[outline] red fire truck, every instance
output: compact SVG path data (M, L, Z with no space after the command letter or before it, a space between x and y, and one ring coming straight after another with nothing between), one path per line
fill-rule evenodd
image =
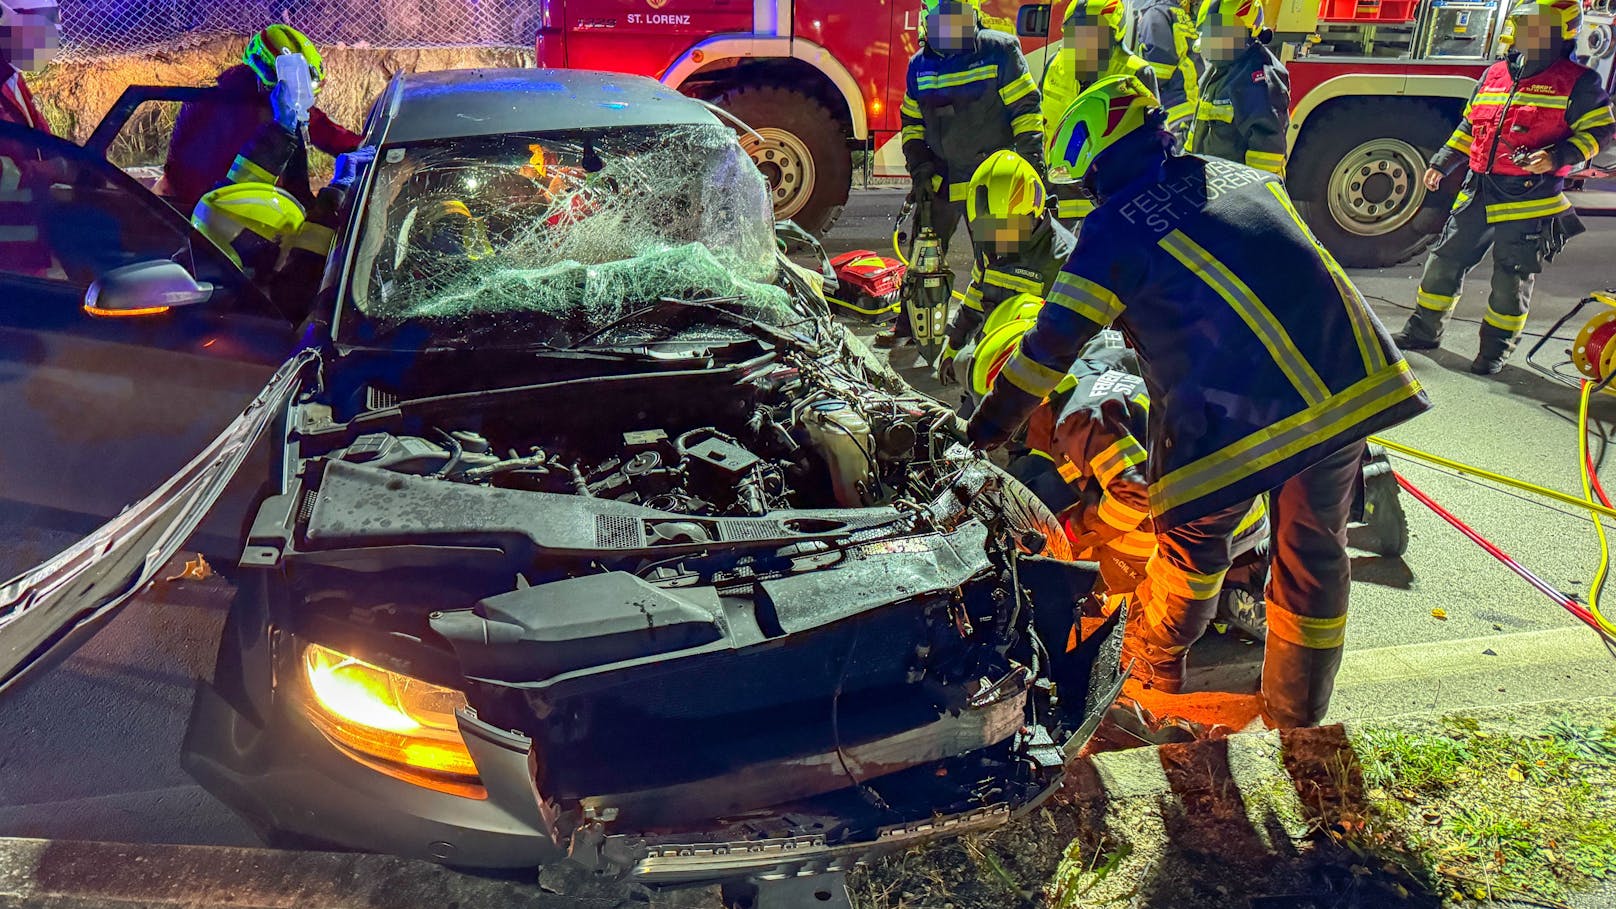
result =
M600 69L650 75L732 112L755 129L741 139L773 184L777 212L820 234L829 229L844 207L852 181L852 151L866 151L877 175L900 175L903 168L897 135L906 64L916 49L918 0L540 0L544 20L536 44L539 66ZM1420 251L1440 224L1456 186L1427 194L1419 178L1429 155L1446 140L1475 81L1494 54L1510 0L1266 0L1294 82L1289 188L1318 234L1346 265L1372 266L1396 263ZM1584 51L1609 75L1612 52L1609 0L1594 0ZM988 24L1013 32L1018 0L983 0ZM1023 38L1023 46L1035 71L1042 69L1049 39ZM1061 0L1053 10L1057 23L1068 0Z

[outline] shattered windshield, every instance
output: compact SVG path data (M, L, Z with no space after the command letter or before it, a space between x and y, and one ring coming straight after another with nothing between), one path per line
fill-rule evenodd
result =
M463 138L386 149L381 154L359 232L349 304L344 309L341 337L352 343L387 347L563 346L598 340L600 329L665 299L684 301L722 300L725 309L775 327L801 323L804 314L779 284L771 202L764 179L725 126L700 124Z

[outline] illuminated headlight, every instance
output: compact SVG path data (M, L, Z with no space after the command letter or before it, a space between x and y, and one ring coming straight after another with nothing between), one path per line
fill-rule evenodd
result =
M390 671L321 645L310 643L303 648L300 698L303 713L327 738L372 766L413 783L469 797L478 797L477 769L458 729L455 711L467 703L463 693Z

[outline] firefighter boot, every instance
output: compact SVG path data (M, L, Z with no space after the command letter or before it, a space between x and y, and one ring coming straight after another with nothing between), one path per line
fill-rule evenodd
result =
M1474 374L1482 376L1492 376L1500 372L1508 358L1514 345L1511 338L1501 338L1485 330L1482 334L1480 350L1470 366L1470 371Z
M1124 642L1121 655L1121 663L1125 671L1145 687L1168 694L1177 694L1182 691L1187 665L1187 648L1166 646L1156 643L1149 634L1142 606L1137 597L1128 599Z
M1427 260L1416 296L1416 306L1401 331L1393 336L1394 343L1403 351L1437 349L1440 345L1446 321L1457 304L1460 284L1465 270L1460 263L1434 253Z

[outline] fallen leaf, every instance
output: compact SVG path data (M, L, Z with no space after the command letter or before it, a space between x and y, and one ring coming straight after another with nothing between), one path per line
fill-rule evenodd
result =
M1435 608L1431 610L1431 615L1435 618L1441 620L1447 620L1447 614L1445 610L1441 608Z
M198 553L195 559L186 561L182 570L177 574L171 577L165 578L166 583L181 580L206 580L212 577L214 572L210 565L202 554Z
M1524 773L1516 766L1510 766L1506 773L1507 777L1513 782L1521 783L1525 781Z

